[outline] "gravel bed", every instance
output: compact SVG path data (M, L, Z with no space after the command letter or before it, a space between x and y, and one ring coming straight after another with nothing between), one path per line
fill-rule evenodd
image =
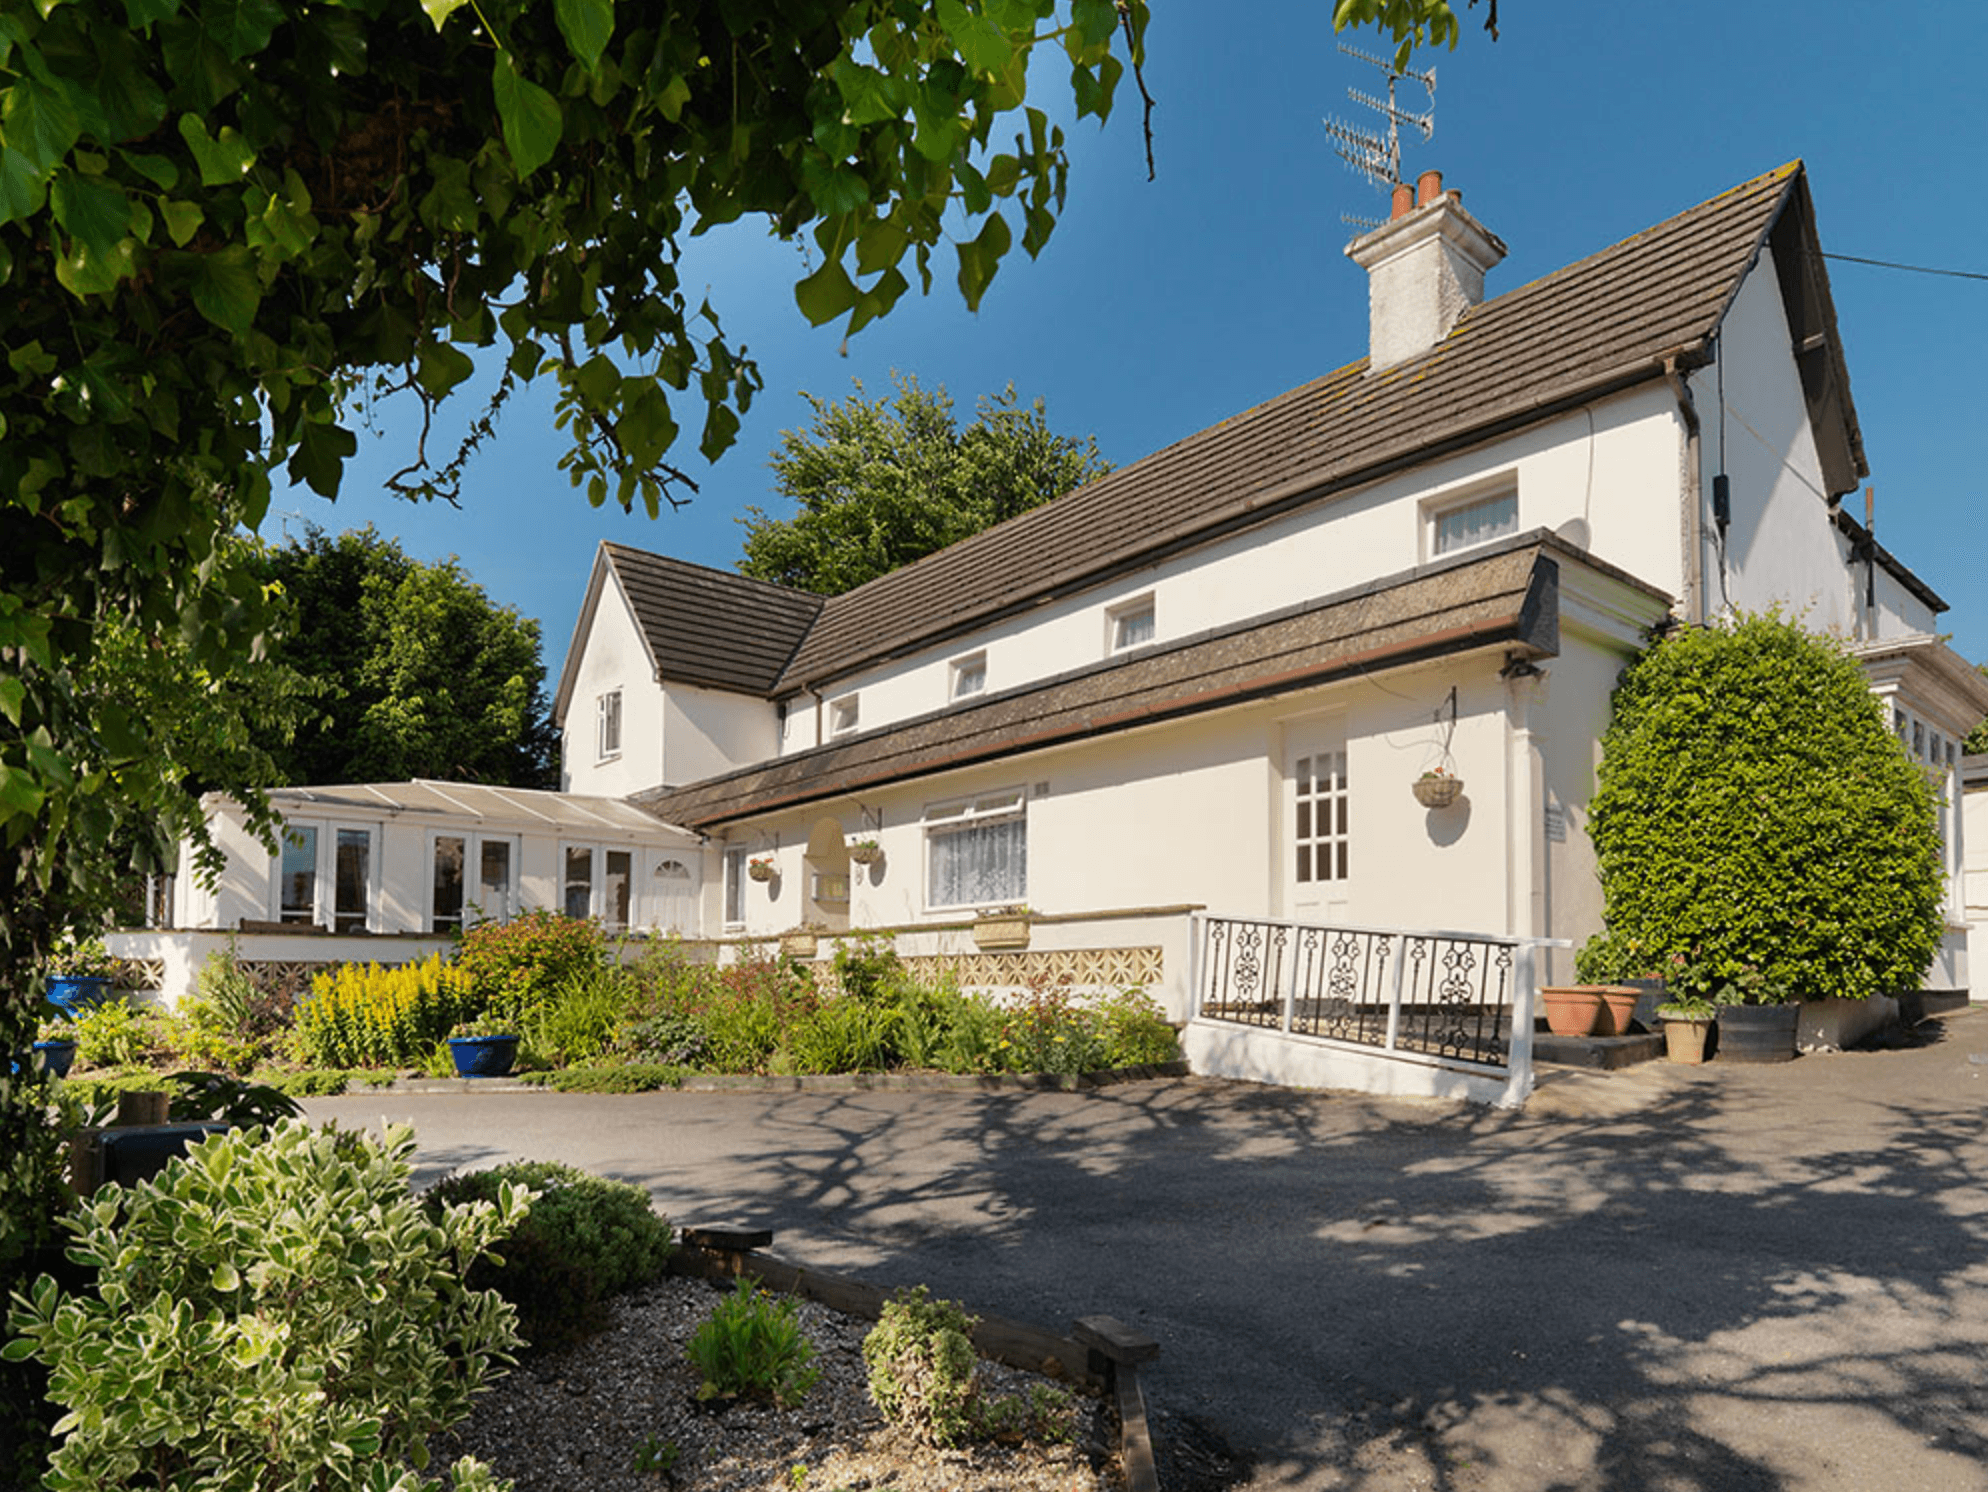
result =
M728 1492L779 1487L791 1492L1122 1492L1114 1416L1097 1396L1078 1392L1072 1438L1062 1445L981 1445L949 1452L916 1446L887 1428L870 1401L860 1343L872 1324L801 1299L796 1312L822 1373L803 1403L790 1411L745 1401L722 1407L697 1401L698 1376L685 1356L685 1343L725 1293L709 1281L673 1275L617 1301L610 1330L568 1351L519 1364L480 1397L470 1419L430 1443L440 1465L466 1454L479 1457L523 1492L665 1492L669 1489ZM980 1370L983 1395L1022 1394L1048 1380L983 1359ZM645 1447L670 1463L667 1470L636 1471L637 1454Z

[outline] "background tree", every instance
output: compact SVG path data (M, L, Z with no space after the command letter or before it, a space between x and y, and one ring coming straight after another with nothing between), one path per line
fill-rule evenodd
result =
M1590 816L1610 938L1600 960L1584 949L1584 978L1643 973L1679 953L1727 981L1754 967L1796 998L1863 997L1917 988L1943 935L1944 859L1929 778L1905 755L1857 665L1838 645L1769 614L1670 634L1634 661L1617 686Z
M285 782L319 784L437 778L536 788L557 787L557 743L546 700L538 623L494 602L452 561L422 564L370 527L333 537L312 526L303 539L265 553L266 577L281 588L285 610L271 658L318 685L317 714L289 739L264 742Z
M839 594L1108 473L1093 437L1078 439L1050 431L1040 398L1022 408L1011 384L1001 395L980 398L974 423L960 430L947 390L926 391L915 378L893 374L893 394L866 401L860 381L850 397L836 403L806 393L814 415L808 431L786 431L771 462L778 490L800 508L792 519L778 519L749 507L742 574L822 594Z
M254 658L270 612L256 575L222 541L261 522L277 467L330 497L355 446L346 401L367 386L437 403L469 377L475 347L502 361L501 401L518 380L553 380L569 475L591 500L657 509L684 479L667 461L691 401L707 458L726 450L761 376L724 338L715 309L686 299L675 270L683 237L753 214L812 250L795 302L810 321L861 329L946 257L967 304L975 306L1016 237L1032 256L1047 242L1068 185L1062 134L1026 97L1039 47L1059 49L1079 115L1109 113L1123 68L1141 63L1148 0L991 0L979 8L857 0L797 7L724 0L477 0L353 0L309 6L235 0L56 0L0 8L0 505L0 1054L23 1045L39 956L116 866L114 829L187 811L185 764L163 745L148 710L107 712L81 684L113 628L180 640L187 666L218 680ZM0 1062L0 1249L43 1197L41 1089ZM452 494L464 457L432 463L423 438L399 490Z
M1988 753L1988 719L1975 726L1964 741L1962 749L1965 754L1974 755ZM1988 676L1988 664L1983 664L1976 667L1984 676Z
M1450 0L1334 0L1333 23L1336 31L1370 25L1389 33L1396 46L1394 62L1397 71L1406 71L1415 50L1424 45L1456 47L1463 27ZM1487 0L1484 28L1495 42L1499 34L1498 0ZM1468 0L1468 6L1474 10L1479 0Z

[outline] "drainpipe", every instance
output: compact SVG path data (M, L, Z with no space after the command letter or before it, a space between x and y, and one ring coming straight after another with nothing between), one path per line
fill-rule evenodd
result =
M816 722L816 747L822 746L824 739L824 727L823 720L825 705L821 692L813 686L804 686L814 700L814 711Z
M1662 358L1665 377L1677 401L1686 432L1684 467L1684 498L1681 516L1681 541L1683 552L1683 610L1686 623L1700 624L1705 621L1702 522L1701 421L1687 380L1679 370L1681 351L1667 354Z

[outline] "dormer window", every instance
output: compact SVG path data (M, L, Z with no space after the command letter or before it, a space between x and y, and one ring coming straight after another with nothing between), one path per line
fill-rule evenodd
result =
M1108 610L1108 651L1115 654L1152 642L1156 635L1156 611L1154 595L1146 594Z
M1432 529L1431 552L1433 556L1443 556L1516 533L1518 529L1516 489L1507 488L1433 510L1431 514Z
M986 656L983 651L954 661L951 665L949 699L959 701L984 692L986 681Z
M622 691L616 688L599 696L597 703L597 760L605 761L619 756L622 749Z
M836 737L855 732L859 725L859 696L853 693L830 702L830 733Z

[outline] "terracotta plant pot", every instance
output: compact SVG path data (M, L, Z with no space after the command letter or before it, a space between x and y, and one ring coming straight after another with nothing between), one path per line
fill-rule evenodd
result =
M1568 986L1564 987L1542 987L1539 993L1551 1032L1557 1036L1582 1037L1595 1034L1604 1012L1599 986Z
M1688 1065L1700 1065L1705 1062L1707 1042L1712 1028L1712 1019L1682 1019L1666 1017L1663 1022L1668 1061Z
M1632 986L1618 985L1597 986L1604 1012L1595 1034L1606 1036L1622 1036L1630 1034L1634 1014L1641 992Z

